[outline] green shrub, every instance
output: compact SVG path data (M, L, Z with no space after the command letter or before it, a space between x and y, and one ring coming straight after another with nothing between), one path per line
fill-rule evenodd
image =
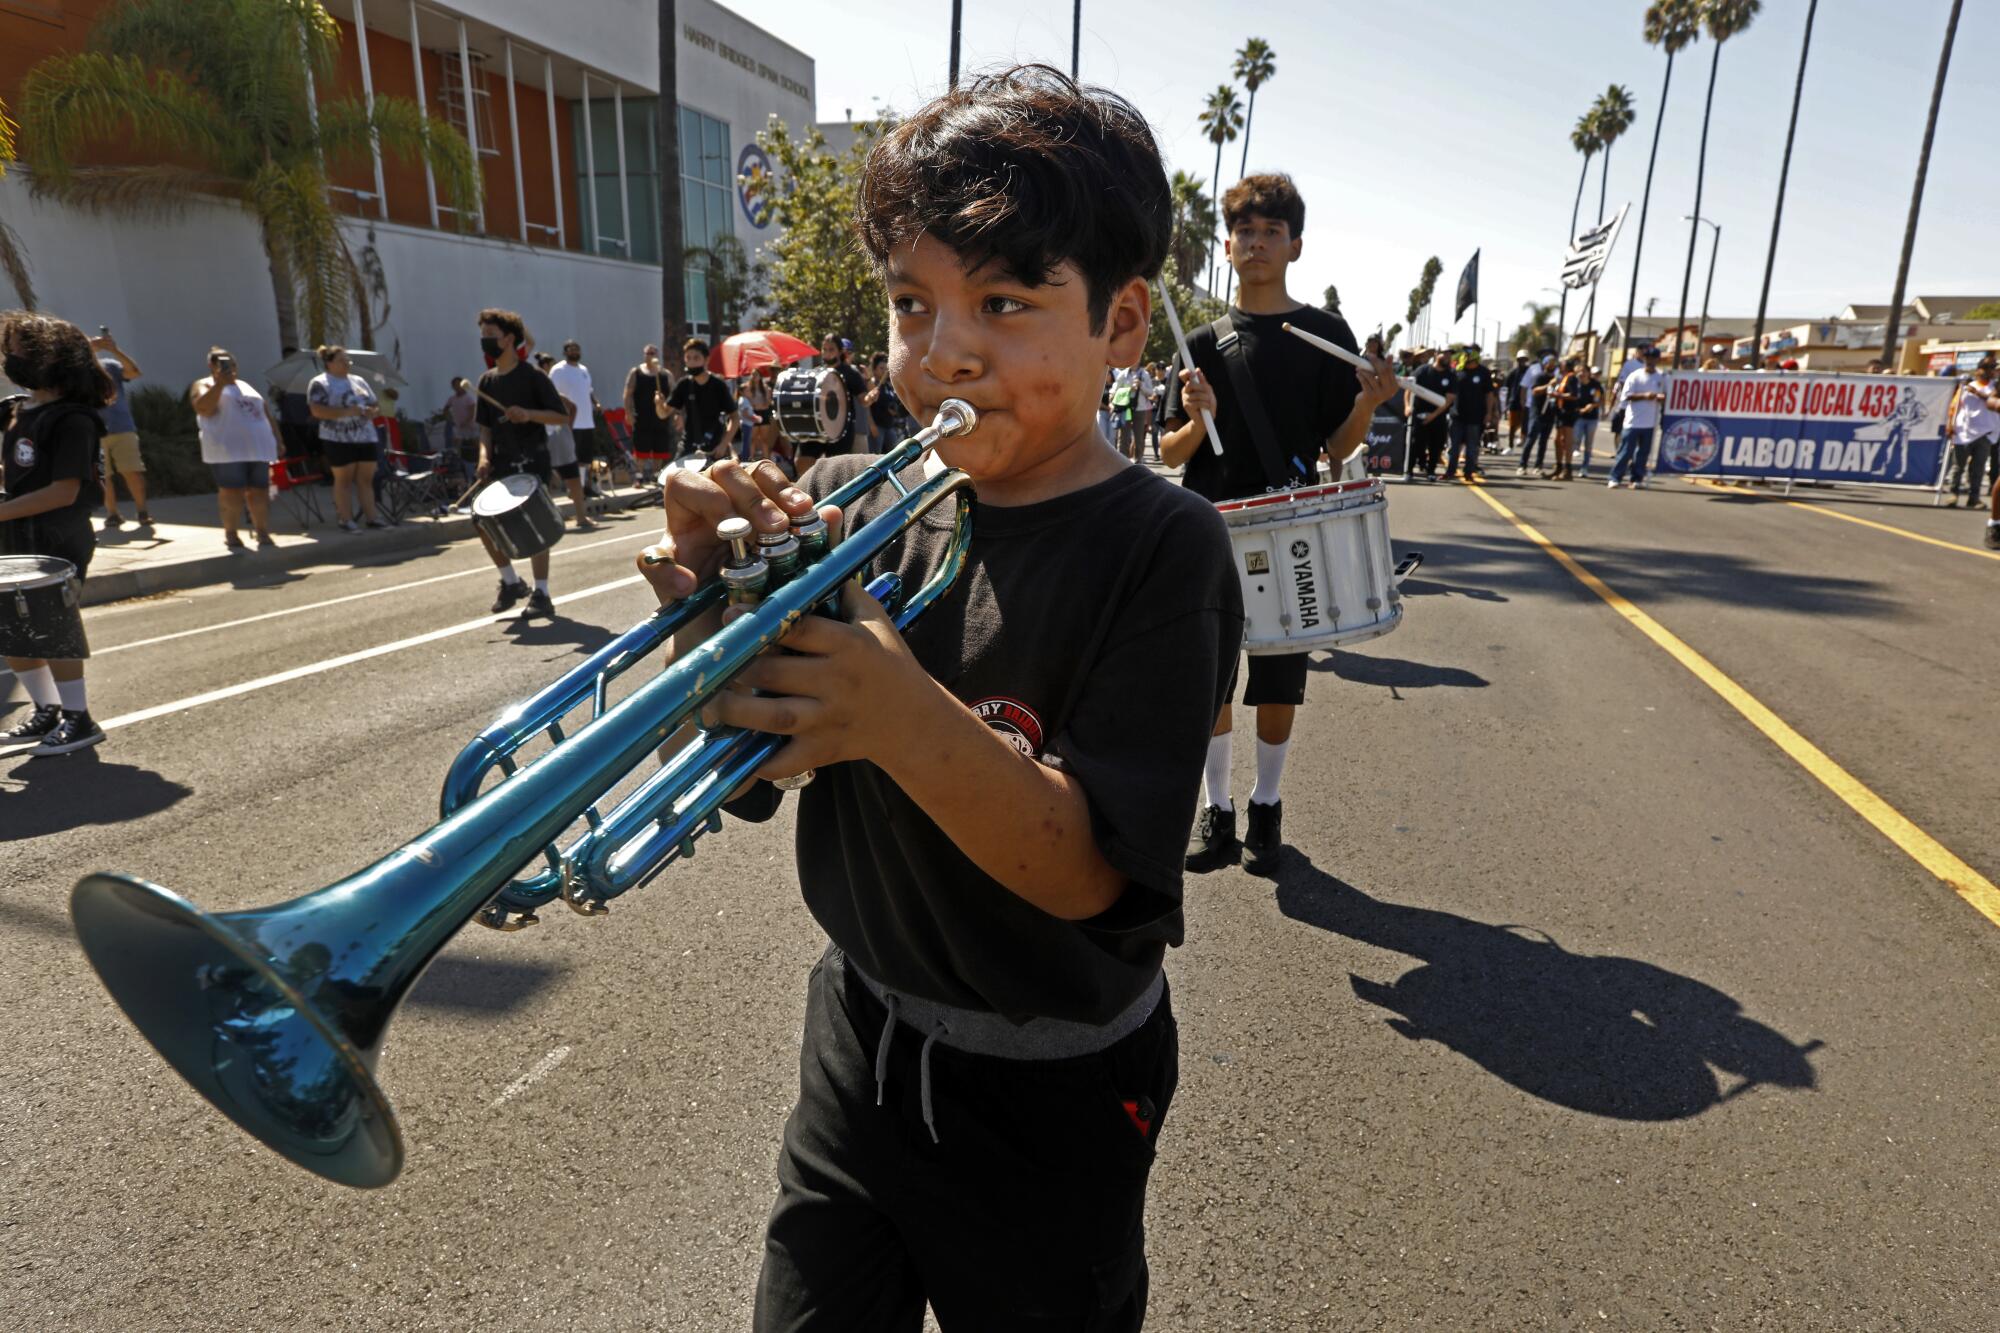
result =
M140 439L149 493L161 495L211 494L215 491L214 477L200 455L199 435L194 412L185 395L161 386L148 386L131 390L128 401Z

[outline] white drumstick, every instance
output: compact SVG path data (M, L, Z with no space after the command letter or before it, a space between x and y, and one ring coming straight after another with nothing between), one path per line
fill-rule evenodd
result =
M1165 280L1161 277L1159 284L1170 325L1182 361L1190 371L1198 374L1193 364L1190 351L1169 290ZM1222 455L1223 449L1210 411L1205 408L1200 411L1208 439L1216 456Z
M1370 363L1362 357L1339 345L1298 328L1288 322L1281 325L1285 330L1316 347L1358 368L1371 369ZM1398 376L1395 381L1402 387L1424 400L1439 408L1447 406L1446 400L1435 392L1418 384L1410 378Z

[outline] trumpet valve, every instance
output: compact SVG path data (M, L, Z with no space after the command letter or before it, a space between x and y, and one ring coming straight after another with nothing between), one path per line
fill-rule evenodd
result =
M733 604L753 604L761 598L769 586L770 567L753 546L754 531L748 520L738 516L731 516L717 525L717 538L730 548L719 575L727 590L728 600Z

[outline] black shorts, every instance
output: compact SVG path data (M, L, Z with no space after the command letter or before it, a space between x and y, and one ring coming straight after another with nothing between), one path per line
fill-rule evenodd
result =
M79 579L84 577L94 555L96 540L88 508L71 508L0 522L0 554L49 556L65 560L75 566Z
M528 474L536 477L548 486L553 486L556 470L552 467L549 454L545 449L528 454L496 457L492 460L490 477L494 479L517 474ZM570 476L577 475L575 467L571 464Z
M575 443L576 461L582 467L587 467L597 456L595 444L594 427L573 427L572 432Z
M1296 654L1246 655L1249 663L1248 679L1241 702L1246 706L1273 705L1300 705L1304 702L1310 654L1301 652ZM1229 701L1235 701L1237 682L1241 671L1233 671L1227 695Z
M340 467L363 463L375 463L377 443L373 440L362 442L348 442L322 438L319 442L322 454L330 467Z

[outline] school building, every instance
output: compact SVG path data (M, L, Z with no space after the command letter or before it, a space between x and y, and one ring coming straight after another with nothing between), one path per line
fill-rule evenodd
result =
M662 188L680 191L685 247L705 247L733 235L753 258L776 229L739 189L739 177L769 169L754 136L774 116L799 133L815 122L814 60L712 0L680 0L676 112L662 123L657 92L658 7L649 0L322 0L342 29L337 69L315 83L315 99L408 97L463 134L475 151L484 190L479 210L461 219L424 168L387 156L328 166L336 209L367 288L374 347L396 358L410 383L402 410L420 416L443 402L451 376L481 369L473 317L484 304L519 309L541 349L558 352L565 337L580 338L606 404L614 402L624 371L661 332L659 209ZM281 355L269 273L253 217L225 200L201 200L165 220L94 214L31 198L34 144L0 184L0 215L20 237L42 307L91 329L108 324L155 383L183 384L201 373L203 353L214 342L232 347L252 374ZM42 58L86 50L91 29L114 0L0 0L0 97L19 119L24 75ZM680 180L662 183L657 168L657 134L678 135ZM687 273L689 317L705 332L710 313L702 271ZM18 300L0 275L0 307ZM94 160L122 162L114 144Z

